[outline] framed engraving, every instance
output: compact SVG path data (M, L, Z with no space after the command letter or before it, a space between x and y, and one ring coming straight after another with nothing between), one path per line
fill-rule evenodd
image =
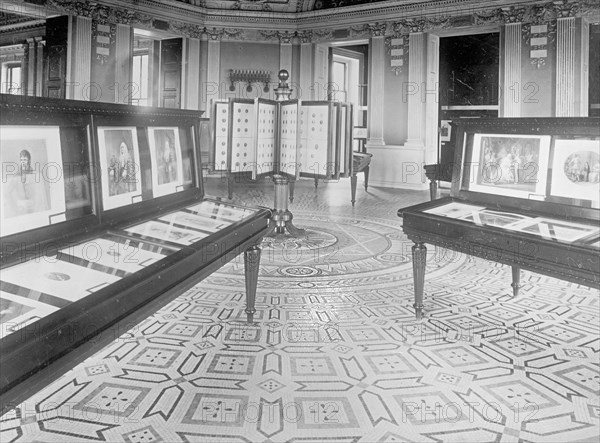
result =
M66 202L60 134L59 126L3 126L0 135L0 155L2 167L0 186L0 193L2 201L0 215L1 237L65 220Z
M101 172L102 203L105 210L111 209L131 204L141 199L141 189L139 151L136 127L98 127L98 142Z
M474 134L471 161L474 172L469 188L470 191L490 193L527 199L546 195L547 174L551 136L525 135L488 134Z
M151 171L153 196L156 197L174 193L183 189L183 173L182 150L181 144L179 136L179 131L177 127L148 127L148 139L152 166Z

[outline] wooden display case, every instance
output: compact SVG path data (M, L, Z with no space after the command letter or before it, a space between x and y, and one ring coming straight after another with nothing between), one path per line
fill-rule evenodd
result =
M60 367L67 358L71 364L84 355L84 349L114 340L130 326L140 321L239 254L244 253L246 274L247 320L252 321L260 255L259 245L266 232L271 213L269 209L228 204L204 195L200 163L200 140L207 140L202 130L207 127L199 112L1 95L0 100L0 133L2 164L1 260L0 299L2 303L0 352L2 408L19 398L17 386L36 387L29 379L44 368Z
M518 295L520 268L596 288L600 286L600 118L560 118L510 119L506 118L456 122L456 153L453 167L451 196L399 210L398 215L402 217L404 233L415 243L412 249L413 257L416 314L419 319L422 315L427 243L510 265L513 270L513 294Z

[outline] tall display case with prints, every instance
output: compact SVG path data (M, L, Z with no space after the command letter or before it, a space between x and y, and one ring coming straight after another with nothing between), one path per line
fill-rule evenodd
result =
M232 198L234 182L237 176L256 180L262 177L276 175L285 175L292 182L301 177L315 178L315 184L320 179L335 179L352 176L352 105L345 103L316 101L302 102L297 100L277 101L262 99L232 99L214 101L213 147L210 157L210 167L212 171L222 171L228 175L228 197Z
M518 295L521 268L595 288L600 287L600 138L600 118L559 118L511 119L507 118L457 122L455 166L452 181L451 196L400 210L404 231L413 242L413 260L416 315L422 315L426 257L426 243L455 250L512 266L513 296Z
M246 272L247 320L252 321L260 255L259 245L267 229L270 210L227 204L204 196L199 158L199 141L207 138L201 132L206 125L199 112L1 95L0 137L2 172L0 193L2 197L1 224L0 326L1 394L4 409L21 395L24 388L31 389L38 385L31 382L41 370L59 372L67 362L74 362L89 348L116 339L115 330L125 331L124 324L135 324L239 254L244 253Z

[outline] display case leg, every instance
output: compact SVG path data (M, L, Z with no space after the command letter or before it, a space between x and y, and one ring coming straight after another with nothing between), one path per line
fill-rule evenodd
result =
M318 177L315 177L314 180L314 185L316 189L318 186L319 181Z
M422 319L424 306L423 299L424 285L427 249L425 245L421 242L416 242L412 247L413 270L414 284L414 293L415 291L414 299L415 301L413 306L415 310L417 320Z
M233 173L232 175L229 171L227 174L227 179L228 199L230 199L230 201L233 197Z
M293 180L289 180L289 199L290 203L293 203L294 198L295 180L296 179L291 179Z
M436 199L437 197L437 180L430 180L429 188L430 192L430 198L432 201Z
M354 174L352 174L351 177L351 202L353 207L355 205L355 201L357 182L357 176Z
M254 319L254 313L256 312L255 303L259 268L261 253L261 248L257 245L252 245L244 251L245 278L246 288L246 306L245 311L247 315L247 322L252 323Z
M367 165L364 169L364 186L366 192L368 188L369 172L369 168L371 168Z
M514 297L518 296L519 290L521 286L520 283L520 268L516 266L512 266L512 281L511 285L513 289L513 295Z

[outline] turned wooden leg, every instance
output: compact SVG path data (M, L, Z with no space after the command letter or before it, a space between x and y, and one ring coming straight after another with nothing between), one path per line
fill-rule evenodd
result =
M357 177L354 173L352 176L351 174L351 201L353 207L355 203L356 190L357 186Z
M295 180L296 179L293 179L289 181L289 199L290 203L293 203L294 196Z
M416 242L412 247L413 270L414 282L415 300L414 305L416 317L419 321L422 317L424 304L423 303L423 297L427 248L422 242Z
M518 296L519 288L521 287L520 284L520 268L516 266L512 266L512 281L511 285L513 289L513 296Z
M364 169L364 186L366 192L368 188L369 172L370 166L366 166Z
M430 186L429 184L430 192L430 198L431 200L435 200L437 197L437 181L435 180L430 180Z
M252 324L253 321L254 314L256 311L255 306L255 302L260 260L261 250L258 245L254 245L246 249L244 253L245 276L246 290L246 307L245 311L247 315L247 321Z
M228 199L230 199L231 200L233 196L233 174L230 172L228 172L227 175L227 183L228 195Z
M318 177L314 177L314 185L316 189L318 186L319 181Z

